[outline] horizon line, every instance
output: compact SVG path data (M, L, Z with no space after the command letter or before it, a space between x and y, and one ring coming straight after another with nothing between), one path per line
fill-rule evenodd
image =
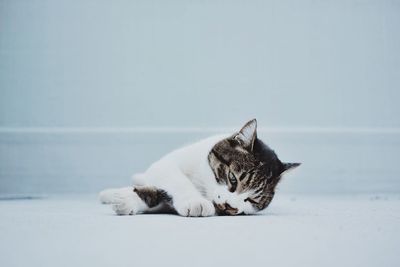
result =
M191 127L177 126L175 127L0 127L0 134L13 133L17 134L21 133L50 134L114 134L135 133L226 133L238 131L237 127ZM259 127L257 131L261 133L316 133L327 134L331 133L342 134L352 133L367 134L400 134L400 127L326 127L306 126L304 127Z

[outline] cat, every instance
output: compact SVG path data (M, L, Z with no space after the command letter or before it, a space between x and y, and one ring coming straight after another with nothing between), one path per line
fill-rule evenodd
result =
M284 163L280 161L274 151L257 138L257 120L253 119L245 124L240 131L230 135L223 135L213 136L188 146L173 151L154 163L142 174L133 175L133 186L124 188L103 190L99 195L100 201L105 204L111 204L116 214L121 215L131 215L151 212L156 213L173 212L182 216L199 217L219 215L232 215L253 214L266 208L271 202L274 196L276 187L285 172L299 166L301 163Z

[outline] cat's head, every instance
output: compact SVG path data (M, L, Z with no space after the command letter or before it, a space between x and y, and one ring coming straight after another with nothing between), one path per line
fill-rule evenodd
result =
M251 204L255 211L263 210L269 205L275 193L275 189L281 178L283 173L300 165L300 163L285 163L281 162L274 151L257 138L257 121L254 119L245 124L240 131L225 139L217 143L210 152L208 157L209 163L219 184L226 186L229 191L233 193L241 194L245 193L246 197L243 201ZM229 204L226 208L216 207L219 214L235 215L229 209Z

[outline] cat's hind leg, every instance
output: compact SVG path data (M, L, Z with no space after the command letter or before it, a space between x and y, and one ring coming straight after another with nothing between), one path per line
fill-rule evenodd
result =
M135 186L134 191L146 204L149 208L144 213L177 213L173 207L172 197L168 194L165 190L159 189L153 186Z
M113 209L117 215L132 215L146 211L148 207L144 201L134 192L134 187L125 187L123 188L108 189L100 192L99 197L100 201L104 204L111 204Z
M100 192L99 197L101 202L105 204L112 204L113 209L117 215L134 215L139 213L158 212L168 212L168 213L172 211L172 200L170 196L164 191L151 186L135 186L133 187L129 187L114 189L108 189Z
M120 194L124 192L124 191L133 190L133 187L126 187L124 188L114 188L106 189L100 192L99 195L99 199L102 204L113 204Z

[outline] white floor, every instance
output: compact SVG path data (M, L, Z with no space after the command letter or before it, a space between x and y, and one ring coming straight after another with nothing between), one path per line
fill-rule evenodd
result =
M184 218L172 215L160 215L114 216L109 207L100 205L94 196L56 196L42 199L24 200L0 200L0 252L1 266L177 266L374 266L400 266L400 195L319 196L291 195L278 195L268 210L262 214L253 216L198 218Z

